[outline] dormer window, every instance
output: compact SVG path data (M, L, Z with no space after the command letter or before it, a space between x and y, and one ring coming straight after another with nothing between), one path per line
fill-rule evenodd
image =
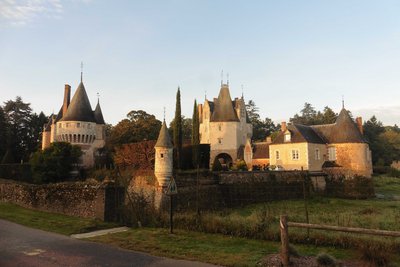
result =
M288 131L286 131L284 135L284 141L286 142L290 142L291 140L291 133Z

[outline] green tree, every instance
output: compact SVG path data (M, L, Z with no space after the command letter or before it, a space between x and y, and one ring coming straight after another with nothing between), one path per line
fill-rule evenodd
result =
M187 118L183 115L181 116L182 130L182 138L183 142L186 141L191 140L192 136L192 118ZM174 119L170 122L168 130L171 137L173 134L175 126L175 119Z
M199 129L199 115L197 106L197 102L195 99L194 104L192 120L192 137L191 141L192 147L192 159L193 165L196 169L199 163L199 146L200 142Z
M306 125L310 125L329 124L333 123L336 121L337 115L330 107L326 106L322 112L321 111L317 111L311 104L306 102L303 108L300 112L300 114L295 114L290 120L291 123ZM351 114L351 112L348 113Z
M48 121L48 119L46 115L42 112L40 112L39 115L35 113L34 112L31 116L29 131L30 131L29 134L31 138L29 139L28 150L32 152L36 151L41 148L42 137L43 127Z
M322 116L321 124L330 124L335 123L336 120L338 115L333 111L330 107L326 106L323 111Z
M30 103L24 103L21 97L17 96L15 101L11 100L5 102L4 109L9 126L9 133L8 148L13 155L16 162L20 162L22 160L27 160L29 156L32 151L30 145L32 141L33 135L32 137L31 124L32 116L31 112Z
M181 100L180 89L179 86L177 91L176 98L176 107L175 111L173 137L174 142L175 158L176 166L179 170L181 167L181 161L182 141L182 125L181 104Z
M65 142L55 142L51 143L50 147L42 151L38 151L34 153L30 160L30 162L34 180L34 182L39 183L51 183L65 181L70 177L70 173L78 162L82 152L79 146L74 146L69 143Z
M372 116L369 120L364 123L363 127L364 131L364 135L367 139L369 142L369 146L371 150L372 154L372 161L374 165L381 159L381 161L386 161L384 160L385 156L385 147L387 144L382 143L382 139L379 137L383 132L384 134L385 129L383 126L382 122L378 121L376 117Z
M247 114L250 121L253 127L253 135L252 139L255 141L261 141L265 140L266 137L269 136L278 129L274 122L269 118L264 118L266 119L262 120L260 118L259 112L258 114L259 109L253 100L249 100L247 104L246 105Z
M145 140L157 140L159 132L161 128L161 121L157 120L155 116L146 112L142 110L134 110L127 113L127 118L122 120L116 125L110 129L107 127L106 135L109 134L108 146L111 147L120 145L125 144L139 142Z
M0 105L0 161L2 160L7 150L7 149L8 133L7 135L8 126L3 108Z

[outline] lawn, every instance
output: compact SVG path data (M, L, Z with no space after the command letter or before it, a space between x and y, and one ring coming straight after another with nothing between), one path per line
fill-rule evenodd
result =
M82 218L74 217L65 215L33 210L21 207L13 204L0 202L0 218L30 227L47 231L59 233L64 235L68 235L109 228L117 226L113 223L106 223L99 220Z

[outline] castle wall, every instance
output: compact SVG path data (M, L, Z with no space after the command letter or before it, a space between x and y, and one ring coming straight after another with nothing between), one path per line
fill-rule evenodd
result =
M45 131L43 131L42 134L42 150L43 150L49 147L50 145L50 138L51 132Z
M154 172L160 186L167 186L172 176L173 168L173 149L169 148L157 147L154 149L156 150L155 157L155 168Z

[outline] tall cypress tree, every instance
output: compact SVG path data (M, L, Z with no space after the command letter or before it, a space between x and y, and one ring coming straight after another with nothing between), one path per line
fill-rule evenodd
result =
M192 147L192 157L193 167L197 168L197 167L199 163L199 146L200 142L199 133L199 117L197 105L197 101L195 99L194 104L192 120L192 141L191 139Z
M174 140L175 158L176 166L179 170L181 167L181 161L182 141L182 126L181 105L181 99L180 90L179 86L177 91L176 98L176 106L174 122L174 129L173 134Z

